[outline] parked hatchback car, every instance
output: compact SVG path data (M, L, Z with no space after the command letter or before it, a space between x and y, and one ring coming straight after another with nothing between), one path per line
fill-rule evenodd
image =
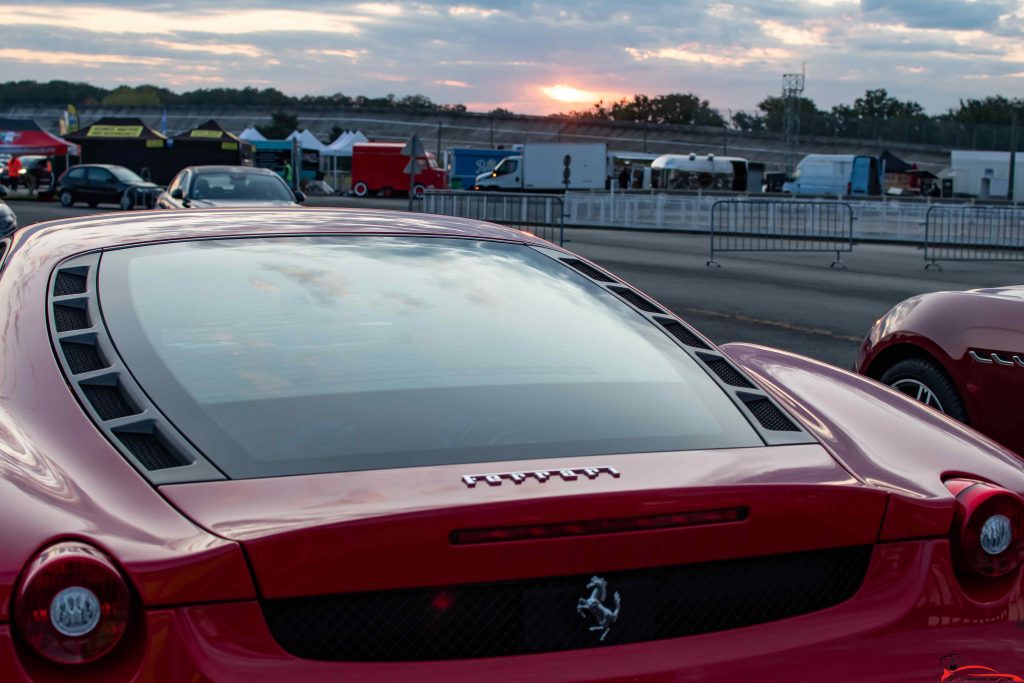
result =
M1011 670L1024 660L1020 613L1024 551L1024 470L1015 454L904 396L856 374L781 351L745 344L717 346L659 303L597 265L525 232L459 218L382 211L265 209L222 209L90 216L38 224L14 233L0 275L0 304L9 328L0 356L0 681L27 681L373 681L393 683L505 681L835 681L882 682L926 680L943 654L969 649L972 661Z
M937 292L916 296L899 303L878 320L862 344L856 365L858 372L878 380L974 428L1024 456L1024 421L1018 401L1024 393L1024 285L962 291Z
M188 167L179 172L156 201L156 208L165 209L271 206L279 207L296 206L306 198L302 192L293 192L278 174L268 169L244 166L211 166Z
M155 191L159 186L144 179L129 169L122 166L101 164L86 164L70 167L58 180L57 196L61 204L66 207L72 206L76 203L83 202L92 208L102 203L115 204L126 210L132 208L143 194Z

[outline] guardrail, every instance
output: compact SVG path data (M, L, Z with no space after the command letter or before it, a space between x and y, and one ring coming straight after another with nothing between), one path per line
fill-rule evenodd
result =
M421 211L427 213L484 220L526 231L560 245L564 244L564 201L561 196L515 193L503 193L472 191L428 190L423 195Z
M829 267L846 268L841 259L841 253L852 251L854 214L849 204L841 202L801 201L787 200L767 201L718 200L710 208L710 254L707 266L721 267L715 259L716 252L764 252L771 251L794 252L835 252L835 259Z
M936 206L929 209L925 219L924 256L926 269L936 268L942 270L937 261L1024 261L1024 209L1011 207L947 206Z

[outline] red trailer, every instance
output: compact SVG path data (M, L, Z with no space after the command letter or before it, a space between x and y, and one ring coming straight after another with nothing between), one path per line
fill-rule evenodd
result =
M361 143L353 146L352 165L352 190L355 195L362 197L374 192L385 198L397 193L408 194L409 186L409 175L404 172L410 158L401 153L405 143ZM428 152L426 161L429 167L418 172L415 177L414 193L419 195L426 189L445 189L447 185L445 172L438 166L434 155Z

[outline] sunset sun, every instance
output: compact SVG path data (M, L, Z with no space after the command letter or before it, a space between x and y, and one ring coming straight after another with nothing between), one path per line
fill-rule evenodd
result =
M590 91L580 89L564 84L557 84L557 85L542 87L541 90L547 97L557 101L567 103L594 102L601 98L598 94Z

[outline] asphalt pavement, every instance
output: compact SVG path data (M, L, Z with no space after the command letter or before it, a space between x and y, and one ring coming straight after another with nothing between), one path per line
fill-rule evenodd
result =
M830 269L832 253L719 253L721 268L706 267L708 240L707 235L566 228L566 247L591 259L639 287L718 342L747 341L781 348L847 368L851 366L860 342L874 321L900 300L919 293L1024 283L1024 270L1020 265L991 263L943 263L941 271L925 270L921 249L904 245L858 244L852 253L842 255L846 270ZM111 209L65 208L53 203L11 200L21 225L57 218L101 212ZM406 199L312 198L310 206L353 206L369 208L405 209Z

